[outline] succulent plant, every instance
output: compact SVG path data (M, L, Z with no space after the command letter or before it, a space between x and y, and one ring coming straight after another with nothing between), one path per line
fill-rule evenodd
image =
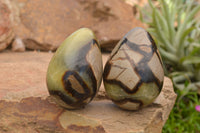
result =
M174 84L177 88L181 89L188 88L185 90L195 90L200 89L200 25L199 16L196 15L200 10L200 4L192 0L158 0L158 5L153 4L152 0L149 0L150 10L148 12L143 9L140 10L140 19L144 22L149 25L148 31L150 32L157 44L165 65L165 73L172 78Z

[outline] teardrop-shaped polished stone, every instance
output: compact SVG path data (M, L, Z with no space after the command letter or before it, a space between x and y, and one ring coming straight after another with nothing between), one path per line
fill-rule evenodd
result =
M87 104L93 99L99 88L101 83L103 70L101 53L99 45L94 34L90 29L86 28L81 28L75 32L70 35L60 46L52 58L49 64L47 74L47 85L50 95L54 97L59 105L69 109L74 109L83 107Z
M105 65L103 77L104 83L105 88L108 96L115 104L124 109L131 110L136 110L142 107L150 104L154 101L161 91L163 83L164 78L164 74L162 62L160 55L155 43L150 34L141 28L134 28L125 35L119 42L113 50L110 57Z

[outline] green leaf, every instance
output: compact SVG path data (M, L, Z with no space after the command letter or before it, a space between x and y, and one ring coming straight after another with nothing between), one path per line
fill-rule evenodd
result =
M169 8L169 7L165 1L166 0L160 0L162 1L164 10L166 14L166 18L168 25L170 40L170 41L173 45L175 35L174 22L174 14L171 14Z
M159 38L156 39L160 39L162 43L163 42L165 44L166 48L169 52L174 53L176 52L176 49L171 45L169 41L166 37L162 29L162 27L159 22L158 18L156 17L156 13L154 9L152 16L153 14L153 20L155 24L155 27L154 27L159 37Z
M186 3L184 4L187 4L187 7L185 12L187 13L190 12L193 5L194 0L191 0Z
M144 17L143 16L142 9L141 8L137 6L137 7L139 10L139 18L141 22L144 22Z
M195 54L199 54L200 56L200 46L198 47L196 47L191 51L190 56L194 56Z
M155 8L151 0L148 0L148 2L151 8L154 9L155 9Z
M191 20L192 22L192 18L193 19L195 14L200 10L200 5L198 6L197 6L194 8L193 9L190 13L187 14L185 20L184 21L180 26L177 32L176 36L175 43L178 49L179 48L180 48L181 43L180 45L181 36L187 26L187 25Z
M196 28L195 27L191 27L187 29L181 34L180 41L179 40L180 44L178 50L177 54L178 53L182 53L184 52L184 42L186 39L186 38L191 32L192 31ZM181 54L181 55L182 55L183 54Z
M168 28L167 29L168 25L166 20L157 9L156 11L155 9L155 14L157 17L160 24L163 29L163 31L165 34L167 39L169 40L169 33L170 35Z
M197 87L192 83L200 80L200 50L200 19L196 18L196 14L200 11L200 5L192 3L194 0L179 0L157 0L159 5L157 6L154 5L153 0L148 0L151 10L150 12L144 9L142 13L145 11L150 14L143 18L150 21L142 21L149 24L148 30L153 37L158 46L160 52L164 62L169 70L169 73L174 72L174 74L169 74L169 76L173 77L173 80L176 87L184 89L185 87L189 92L189 88L193 88L194 91ZM186 127L185 127L175 131L179 132L185 131ZM191 83L184 84L186 80ZM188 118L182 121L188 121L189 116ZM179 74L175 72L180 72ZM142 14L145 15L147 14Z
M174 64L175 64L179 61L178 60L177 56L173 55L172 53L168 52L161 48L159 50L162 56L167 60L168 60Z
M187 64L200 64L200 57L198 56L188 56L190 57L185 57L181 59L181 62L186 65Z
M179 28L182 23L181 20L182 22L182 18L183 10L180 10L177 14L177 18L178 28L179 30Z

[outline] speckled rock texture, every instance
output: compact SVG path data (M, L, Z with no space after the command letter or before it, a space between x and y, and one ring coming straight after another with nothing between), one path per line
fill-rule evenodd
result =
M164 125L176 100L176 95L174 92L172 83L169 78L165 77L162 91L154 103L137 111L127 111L120 109L111 102L106 96L103 86L101 86L100 90L93 101L83 109L75 110L66 110L58 106L51 98L48 93L46 85L46 73L49 62L53 54L52 53L34 52L15 53L5 52L0 53L0 119L1 117L0 126L0 133L25 133L29 132L52 133L121 133L161 133L163 125ZM103 62L105 62L108 56L103 54Z

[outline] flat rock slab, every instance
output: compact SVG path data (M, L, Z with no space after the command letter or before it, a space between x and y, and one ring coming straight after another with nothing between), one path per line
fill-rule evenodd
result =
M165 77L164 81L164 85L161 93L154 103L149 106L137 111L127 111L120 109L116 106L108 99L106 97L103 86L101 86L100 91L94 100L84 108L79 110L66 110L56 105L49 95L46 86L46 73L49 62L53 54L51 53L34 52L14 53L5 52L0 54L0 119L1 117L0 126L0 132L5 133L25 133L30 132L51 133L49 132L58 133L106 133L160 133L176 100L176 95L174 92L172 83L169 78ZM103 56L104 62L108 56Z
M26 52L24 53L0 53L0 74L0 99L12 100L19 101L23 98L32 96L41 97L46 96L49 94L48 93L45 82L46 80L46 73L49 61L53 54L45 53L30 52Z

